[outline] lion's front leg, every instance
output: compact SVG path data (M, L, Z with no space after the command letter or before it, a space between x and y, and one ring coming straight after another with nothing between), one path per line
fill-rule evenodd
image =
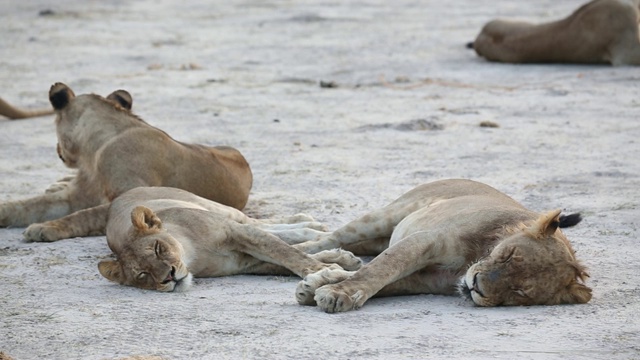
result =
M326 264L316 259L289 245L277 237L254 226L234 223L230 223L227 235L232 241L228 243L232 250L241 252L263 261L282 266L300 277L319 271L325 268L340 268L339 265L331 264Z
M23 227L34 223L41 222L61 217L70 213L71 209L69 202L69 191L60 191L48 193L28 199L8 202L0 204L0 227Z
M420 271L443 262L454 262L458 259L450 259L446 252L456 247L451 243L446 242L437 232L431 233L424 231L418 231L407 236L386 250L352 275L340 282L322 286L315 291L314 300L321 309L328 313L341 312L357 309L364 305L366 301L380 292L384 288ZM384 294L391 295L411 293L412 282L406 282L407 288L400 286L387 288L393 290Z
M87 209L81 210L70 215L54 220L30 225L23 234L25 240L39 242L50 242L73 237L89 236L104 235L108 214L109 204L104 204L99 206Z

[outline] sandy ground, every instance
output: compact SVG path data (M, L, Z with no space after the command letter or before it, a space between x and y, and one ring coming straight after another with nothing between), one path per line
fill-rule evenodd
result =
M417 1L270 1L254 0L187 3L166 0L62 1L0 1L0 96L11 102L34 108L46 105L49 85L62 80L79 93L107 94L121 87L133 93L135 113L182 141L230 145L242 150L253 168L255 181L247 213L259 217L307 212L333 229L392 200L418 184L444 178L470 178L487 182L539 212L557 208L583 213L585 221L566 232L592 275L593 299L588 305L481 309L459 298L424 295L370 300L360 311L332 315L294 302L295 277L243 276L197 280L191 292L165 295L111 284L97 273L97 262L110 255L104 237L78 238L47 244L23 242L21 229L0 229L0 350L18 359L102 359L138 355L157 355L167 359L377 359L468 358L531 359L640 359L640 247L637 243L640 194L639 69L602 66L518 66L487 63L463 47L494 16L546 21L566 15L583 0L518 2L505 0ZM26 121L0 121L0 202L40 194L50 183L70 172L57 160L52 116ZM499 128L480 128L480 121L495 121Z

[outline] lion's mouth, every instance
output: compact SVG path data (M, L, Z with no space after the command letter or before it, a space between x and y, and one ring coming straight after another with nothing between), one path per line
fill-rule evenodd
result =
M458 287L458 292L465 298L469 299L473 301L472 292L481 297L484 298L485 296L479 288L477 281L478 272L473 275L472 282L471 286L469 286L466 275L460 279Z
M470 290L470 292L476 292L479 296L484 298L485 297L484 295L479 288L477 280L478 274L479 273L476 273L473 278L473 281L472 286Z
M166 278L162 281L162 284L167 284L172 281L178 282L183 279L176 280L178 279L175 279L176 269L176 268L172 266L170 271Z

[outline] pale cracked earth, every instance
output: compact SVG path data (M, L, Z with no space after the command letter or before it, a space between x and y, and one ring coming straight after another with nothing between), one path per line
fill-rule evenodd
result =
M247 212L257 217L307 212L333 229L390 201L418 184L444 178L468 178L484 181L538 211L560 208L584 214L584 222L566 232L590 272L594 297L588 305L480 309L459 298L423 295L370 300L360 311L327 315L316 308L298 306L294 298L296 277L244 276L197 280L191 292L167 295L114 285L98 275L97 262L111 254L103 237L66 240L49 244L23 242L20 228L0 230L0 350L16 359L109 359L151 354L166 359L484 359L640 359L640 248L638 241L640 154L640 69L603 66L511 65L488 63L463 46L493 17L516 17L527 20L550 20L565 16L581 4L582 0L383 1L263 0L184 2L166 0L62 1L5 1L0 1L0 97L26 107L48 106L47 93L52 82L64 81L78 93L107 94L120 87L133 93L135 113L182 141L231 145L244 152L256 177ZM42 193L49 184L69 173L56 157L53 116L21 121L0 120L0 202ZM484 120L499 124L497 128L479 127Z

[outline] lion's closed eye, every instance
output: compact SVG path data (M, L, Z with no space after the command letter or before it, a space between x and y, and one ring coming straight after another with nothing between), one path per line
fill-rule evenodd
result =
M509 252L504 254L498 261L498 262L503 263L507 263L511 261L514 257L515 253L515 248L512 248Z
M526 292L522 289L513 289L514 293L520 297L529 298L529 297Z

